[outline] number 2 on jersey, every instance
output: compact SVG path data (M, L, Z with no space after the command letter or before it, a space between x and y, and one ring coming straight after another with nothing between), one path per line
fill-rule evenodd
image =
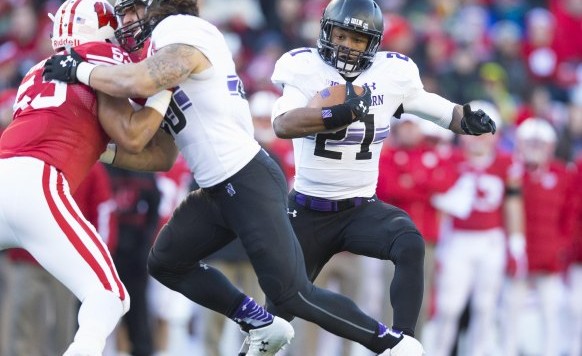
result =
M347 128L334 133L322 133L316 134L315 139L316 143L315 146L314 155L331 159L341 160L343 153L325 148L326 142L329 140L339 141L346 138L347 134ZM370 144L372 143L374 136L374 114L368 114L362 121L365 127L365 131L360 144L360 151L356 153L355 160L366 160L372 158L372 154L369 150Z

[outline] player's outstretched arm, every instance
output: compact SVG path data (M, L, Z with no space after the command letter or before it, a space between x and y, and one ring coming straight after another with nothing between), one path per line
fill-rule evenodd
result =
M207 58L198 50L191 46L183 44L173 44L164 47L142 62L112 66L97 66L84 61L72 51L70 55L55 55L45 62L44 75L45 80L58 80L70 83L80 82L90 86L95 89L117 97L149 97L161 90L175 87L182 82L190 75L212 66Z
M436 94L427 92L424 90L418 90L413 93L406 96L403 104L404 112L412 113L433 122L442 127L447 128L457 134L474 135L480 135L486 133L490 133L494 134L496 130L495 122L481 109L473 111L469 104L461 105L456 104Z

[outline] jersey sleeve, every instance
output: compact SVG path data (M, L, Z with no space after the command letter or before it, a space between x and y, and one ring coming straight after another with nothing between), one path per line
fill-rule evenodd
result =
M414 61L409 57L396 52L379 52L376 56L375 61L371 68L378 71L393 78L393 83L397 85L404 96L410 95L410 94L423 89L423 84L420 77L420 73L418 67Z

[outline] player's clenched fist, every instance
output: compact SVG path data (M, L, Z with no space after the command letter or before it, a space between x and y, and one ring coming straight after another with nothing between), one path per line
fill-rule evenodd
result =
M77 70L79 66L84 60L80 55L71 48L70 50L70 54L55 54L46 61L44 66L43 77L46 81L55 80L73 84L80 82L77 77Z
M371 103L371 91L368 86L364 86L364 92L358 96L355 91L352 83L348 81L346 84L346 97L345 104L348 105L355 116L355 120L353 121L361 120L368 114Z
M461 121L461 127L464 132L469 135L475 135L477 136L485 133L489 133L495 134L496 130L496 124L484 111L480 109L476 111L472 111L469 104L465 104L463 107L463 117Z

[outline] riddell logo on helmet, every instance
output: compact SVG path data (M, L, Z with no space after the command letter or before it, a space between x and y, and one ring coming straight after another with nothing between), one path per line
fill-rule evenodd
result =
M53 48L56 48L68 46L76 46L80 44L80 41L76 39L66 38L60 38L62 39L57 39L53 40Z

